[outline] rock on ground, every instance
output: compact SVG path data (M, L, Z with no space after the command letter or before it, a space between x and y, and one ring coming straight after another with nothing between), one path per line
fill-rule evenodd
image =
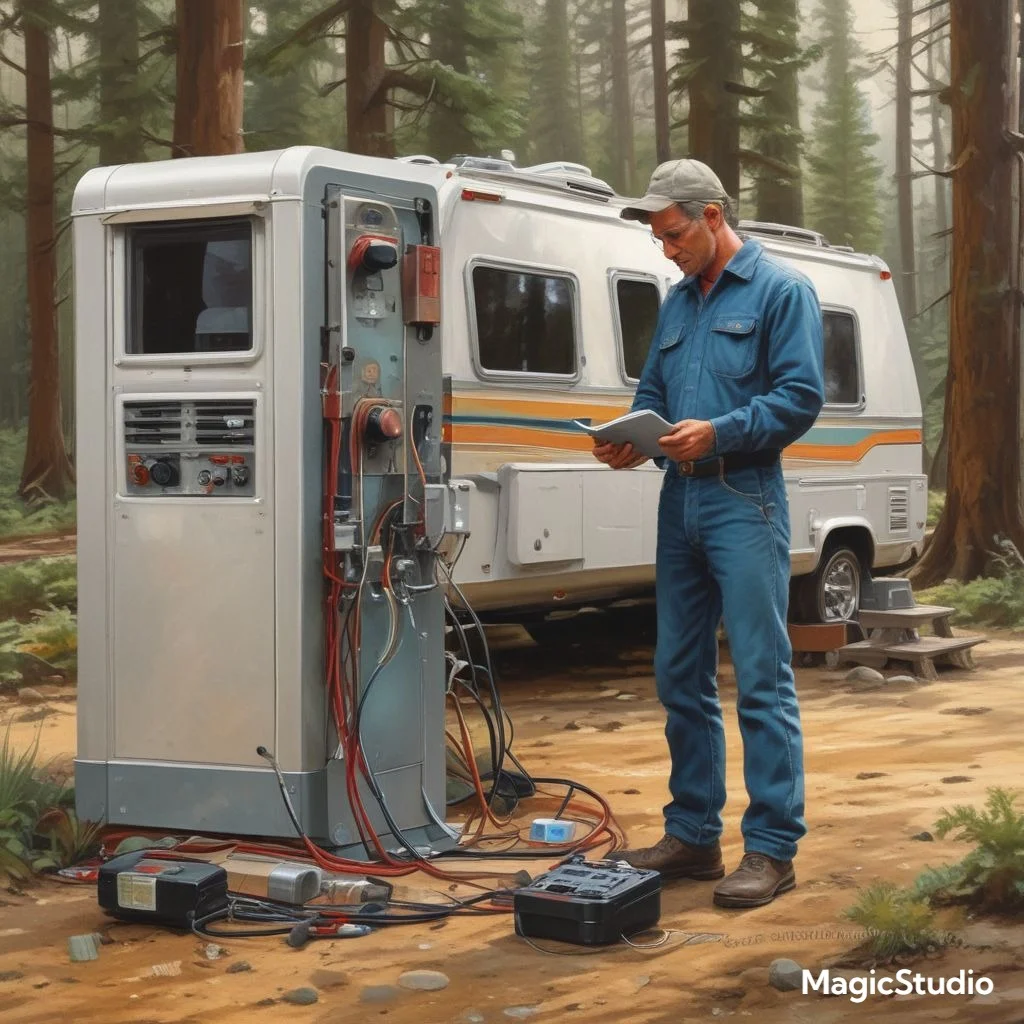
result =
M403 988L421 991L435 991L447 987L449 983L449 978L441 972L429 970L414 970L403 973L398 980L398 984Z
M779 991L792 991L801 988L802 968L798 963L790 959L784 958L779 958L771 962L769 969L769 983Z
M301 987L282 994L281 998L286 1002L297 1005L311 1005L317 1002L319 997L315 989L308 987Z

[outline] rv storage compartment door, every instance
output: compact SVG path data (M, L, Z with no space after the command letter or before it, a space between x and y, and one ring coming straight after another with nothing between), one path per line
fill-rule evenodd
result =
M508 511L508 560L515 565L528 565L581 560L583 556L583 481L580 471L562 468L554 470L541 468L506 465L499 472L499 480Z

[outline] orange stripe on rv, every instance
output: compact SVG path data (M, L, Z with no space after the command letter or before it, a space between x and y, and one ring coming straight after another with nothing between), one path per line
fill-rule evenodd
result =
M445 423L444 428L445 440L456 445L513 446L570 451L591 451L592 440L586 435L515 426L458 424ZM786 449L785 458L807 461L857 462L876 446L900 444L919 444L922 440L922 431L914 429L879 432L850 446L797 443Z
M452 443L487 446L520 446L526 448L545 448L572 451L591 451L593 447L592 439L582 432L577 434L522 427L499 425L472 425L454 424L452 431Z
M819 445L798 442L784 450L785 457L798 460L853 462L859 461L873 448L877 446L901 444L918 444L922 442L922 431L914 429L882 431L851 445Z
M506 396L490 398L454 395L452 412L461 416L470 416L474 414L491 415L507 415L545 419L592 419L602 423L630 412L631 405L622 403L608 404L582 402L571 396L563 400L544 400Z

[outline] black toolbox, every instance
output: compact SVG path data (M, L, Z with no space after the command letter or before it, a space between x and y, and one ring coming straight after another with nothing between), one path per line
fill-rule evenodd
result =
M587 862L582 855L576 855L566 862L539 876L529 885L516 890L513 895L513 904L516 934L527 937L553 939L581 945L609 945L653 927L660 918L661 875L657 872L638 869L614 860Z

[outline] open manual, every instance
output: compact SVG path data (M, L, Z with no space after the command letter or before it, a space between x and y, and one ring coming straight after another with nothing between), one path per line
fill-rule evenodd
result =
M631 443L636 451L652 458L663 457L664 453L658 445L658 439L673 431L673 425L651 410L637 410L613 420L597 425L574 421L577 426L591 436L600 440L618 444Z

